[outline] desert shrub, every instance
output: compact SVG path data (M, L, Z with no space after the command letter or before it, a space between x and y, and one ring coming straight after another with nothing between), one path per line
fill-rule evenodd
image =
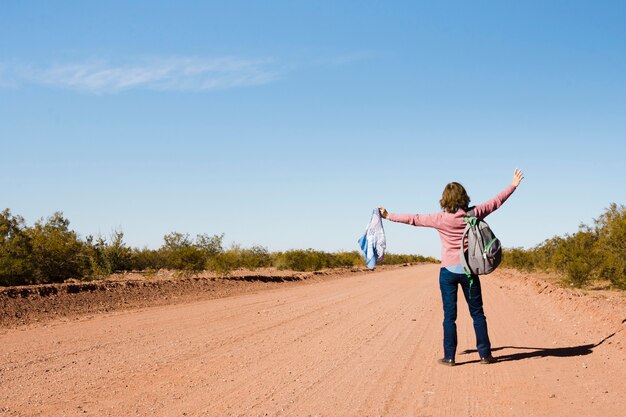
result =
M315 271L323 269L327 267L328 257L326 253L310 249L305 250L291 250L284 252L275 253L273 257L273 263L275 267L282 270L307 271Z
M385 255L384 264L391 265L403 264L410 263L420 263L425 262L434 263L438 263L439 261L432 257L425 257L420 255L404 254L397 254L389 253Z
M267 248L257 245L248 248L242 249L237 246L237 253L241 260L240 263L240 267L249 269L253 269L267 267L271 266L272 262L270 254Z
M305 250L292 250L285 252L270 253L265 247L255 246L251 248L243 248L234 244L229 250L210 258L207 264L207 269L220 273L227 273L238 268L252 269L273 266L280 270L314 271L326 268L351 267L362 259L357 252L328 253L311 249Z
M106 240L101 235L94 239L93 236L88 236L86 240L86 247L85 251L89 260L90 269L89 276L92 278L98 278L107 276L112 272L110 263L108 261L105 255L105 250L107 245Z
M535 270L535 259L533 252L522 248L507 248L503 250L502 266L516 269L528 272Z
M594 256L596 236L592 230L581 226L580 230L575 234L562 237L554 237L531 249L513 248L504 248L503 253L503 259L502 266L516 269L527 272L539 270L561 274L567 283L578 287L585 285L597 276L597 256Z
M108 244L106 245L104 254L112 272L129 271L132 266L131 259L132 261L132 249L126 245L123 239L125 234L120 230L114 230L110 235Z
M129 270L138 271L155 271L167 267L167 262L166 255L163 251L151 249L145 247L141 249L135 248L131 249L130 266Z
M560 272L558 268L557 262L555 257L557 253L564 244L566 237L556 236L545 240L544 242L532 249L531 254L533 255L532 258L535 268L541 269L545 271Z
M75 231L69 229L70 221L64 218L62 212L56 212L45 220L42 219L35 223L34 227L26 230L30 239L32 250L33 279L35 283L54 282L61 282L68 278L81 278L89 273L90 269L89 255L84 243L80 241Z
M0 285L19 285L31 283L33 274L32 263L32 249L29 237L24 223L24 219L20 216L13 216L8 208L0 213Z
M164 244L161 249L165 255L167 267L173 269L184 271L200 271L204 269L207 258L203 250L196 246L189 236L189 235L176 232L173 232L164 236Z
M330 253L309 249L307 250L294 250L283 252L279 252L272 255L273 259L273 265L279 269L289 269L299 271L314 271L326 268L337 268L359 266L365 265L364 259L359 251ZM431 257L426 257L418 255L408 255L387 253L385 255L384 264L392 265L409 263L430 262L439 262Z
M598 265L598 258L594 254L594 249L597 238L594 232L582 226L580 231L575 234L566 236L557 247L553 256L553 262L555 269L564 272L570 284L580 287L586 284L594 278L594 274Z
M195 246L199 249L208 257L214 256L223 252L223 242L224 234L211 236L207 234L200 234L196 236Z
M110 235L109 240L101 236L94 239L91 235L86 238L86 250L89 255L91 274L92 277L99 277L106 276L112 273L131 270L133 266L133 250L125 244L123 240L124 233L120 230L114 230Z
M233 249L217 254L209 258L206 264L206 269L214 272L218 274L227 275L233 270L241 267L241 259L236 249Z
M531 249L525 250L520 248L504 249L503 265L526 271L536 269L563 274L567 283L576 286L583 286L594 280L601 279L609 280L614 287L626 289L626 207L622 205L612 204L595 220L593 227L583 224L579 228L578 232L560 237L554 237Z
M356 266L364 263L363 257L356 250L351 252L339 252L331 254L329 268L344 268Z
M626 207L623 205L618 206L614 202L595 222L597 237L597 243L595 252L599 259L598 276L609 281L618 288L626 289Z
M164 236L164 245L159 249L165 260L165 264L167 268L191 272L198 272L204 270L211 259L219 259L224 254L222 243L224 235L216 235L210 236L206 234L197 235L196 239L192 240L188 234L183 234L176 231ZM223 261L227 264L231 264L229 262Z

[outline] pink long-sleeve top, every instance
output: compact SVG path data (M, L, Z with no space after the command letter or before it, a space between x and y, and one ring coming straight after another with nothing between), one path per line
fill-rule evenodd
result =
M460 264L460 257L459 257L461 242L466 224L463 219L467 214L465 210L459 209L454 213L450 213L443 211L433 214L401 214L389 213L387 219L391 221L403 223L415 226L430 227L434 228L438 231L442 245L441 254L441 263L442 267L452 266ZM474 213L476 217L483 219L501 206L516 189L514 185L510 185L493 198L481 204L475 206Z

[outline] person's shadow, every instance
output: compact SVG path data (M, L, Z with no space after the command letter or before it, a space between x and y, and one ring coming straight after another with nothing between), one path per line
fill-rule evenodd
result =
M548 357L568 357L588 355L592 353L594 348L599 346L614 336L618 332L616 331L595 344L588 344L568 347L550 348L527 347L519 346L503 346L491 349L497 351L507 349L527 350L529 351L496 356L499 362L513 361L533 358ZM462 351L461 354L468 354L478 352L474 349ZM466 361L468 362L457 363L457 365L475 363L480 361L478 360ZM626 318L620 324L626 323Z

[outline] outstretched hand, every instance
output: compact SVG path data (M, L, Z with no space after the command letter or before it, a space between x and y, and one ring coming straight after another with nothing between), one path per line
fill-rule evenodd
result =
M512 185L515 187L517 187L521 182L524 178L524 176L523 171L517 168L516 168L513 175Z
M386 219L388 216L388 211L383 207L378 207L381 217Z

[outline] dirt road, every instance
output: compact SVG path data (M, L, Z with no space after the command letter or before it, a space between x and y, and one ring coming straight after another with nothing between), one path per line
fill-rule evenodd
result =
M445 367L435 363L441 355L441 313L436 264L358 275L329 281L278 288L225 298L97 315L76 320L26 326L0 331L0 416L443 416L612 416L625 415L626 356L623 300L582 300L503 271L482 279L485 308L495 355L503 360L490 366L478 364L472 325L463 300L459 306L459 367Z

